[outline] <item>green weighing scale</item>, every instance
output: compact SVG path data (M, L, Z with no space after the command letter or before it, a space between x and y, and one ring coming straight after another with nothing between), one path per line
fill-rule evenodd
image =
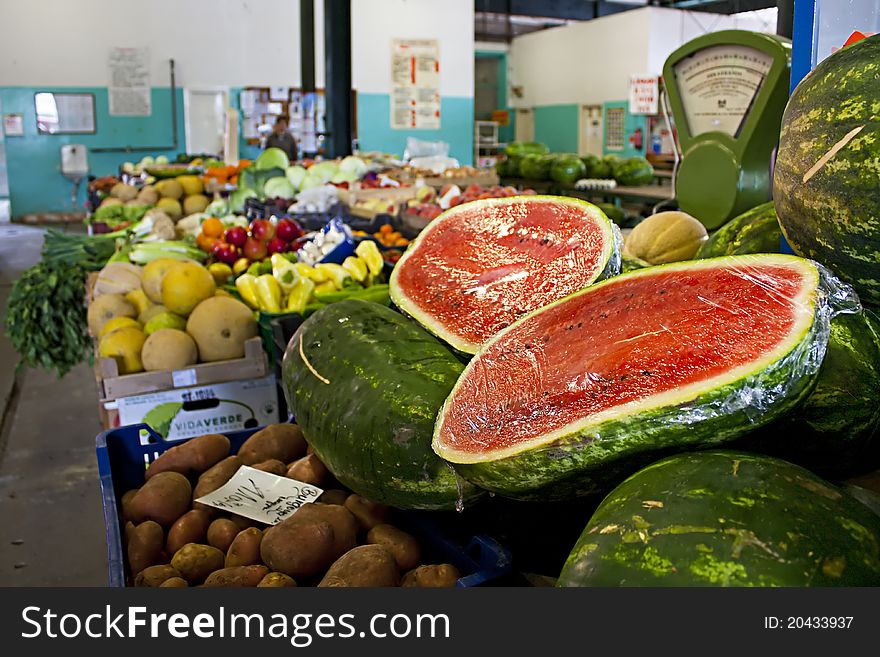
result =
M681 209L697 218L709 229L717 228L733 217L770 199L771 181L771 161L778 142L782 115L788 99L791 56L791 43L782 37L740 30L727 30L704 35L687 43L670 55L663 68L663 78L676 128L682 157L675 180L676 198Z

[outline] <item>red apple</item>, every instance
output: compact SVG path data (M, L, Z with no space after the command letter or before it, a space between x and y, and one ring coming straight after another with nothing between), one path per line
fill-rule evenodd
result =
M239 249L232 244L218 241L213 248L213 254L216 259L221 262L232 265L241 256Z
M250 236L247 240L243 248L244 256L253 262L257 261L261 261L267 257L267 247L266 243Z
M246 242L248 237L247 232L242 226L235 226L226 230L224 236L224 241L237 247L243 247Z
M273 238L276 232L274 224L267 220L263 219L259 219L251 222L251 234L254 239L261 241L267 241Z
M275 237L268 242L267 249L268 254L283 253L288 249L288 243L281 239L277 237Z
M481 185L475 183L471 183L465 190L465 194L471 194L475 196L479 194L483 191Z
M276 237L286 242L291 242L304 234L302 229L299 224L288 219L281 219L276 226Z

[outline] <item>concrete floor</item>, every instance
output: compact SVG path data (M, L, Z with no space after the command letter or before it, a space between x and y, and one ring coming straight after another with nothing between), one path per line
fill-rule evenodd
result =
M60 380L53 374L40 370L24 370L16 375L17 357L5 335L0 335L0 410L3 418L0 442L0 586L104 586L107 581L105 536L95 449L95 437L101 428L98 420L94 377L88 363L81 365ZM22 271L39 260L43 232L40 228L0 224L0 317L5 317L6 302L13 282Z

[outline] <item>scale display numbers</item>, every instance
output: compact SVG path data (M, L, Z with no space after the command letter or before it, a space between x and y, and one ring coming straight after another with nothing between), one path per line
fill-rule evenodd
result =
M712 131L724 132L732 137L737 137L744 121L774 61L772 55L747 46L735 45L719 45L706 48L674 64L674 73L690 134L695 136Z

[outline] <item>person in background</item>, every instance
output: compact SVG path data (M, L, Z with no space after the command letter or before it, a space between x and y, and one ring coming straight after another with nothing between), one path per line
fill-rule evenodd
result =
M289 122L287 117L283 116L278 116L274 124L272 132L266 140L265 148L275 147L279 148L287 153L288 159L292 162L298 159L298 149L296 139L288 131Z

